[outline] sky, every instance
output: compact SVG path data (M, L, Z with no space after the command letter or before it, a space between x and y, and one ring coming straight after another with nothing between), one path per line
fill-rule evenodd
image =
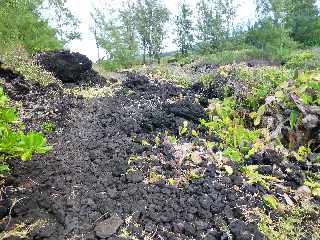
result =
M89 57L93 61L97 61L97 51L95 42L93 34L90 31L91 20L90 13L94 6L98 6L101 1L97 0L68 0L67 5L68 7L76 17L78 17L81 22L79 29L82 35L82 39L73 41L67 46L70 50L75 52L79 52ZM238 23L246 23L254 18L255 14L255 9L254 0L236 0L239 5L238 14L236 21ZM172 25L168 28L168 34L164 44L165 46L165 51L169 51L178 50L173 42L175 38L174 29ZM176 15L178 11L179 0L162 0L172 14L171 17ZM195 14L196 5L199 0L185 0L191 7ZM115 7L120 6L122 0L106 0L109 2L113 2L112 6Z

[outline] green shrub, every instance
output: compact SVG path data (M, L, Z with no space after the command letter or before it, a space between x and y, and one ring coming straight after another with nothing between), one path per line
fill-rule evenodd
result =
M212 99L210 104L208 108L208 113L210 120L208 121L201 119L200 123L208 129L210 133L217 135L222 140L224 147L224 156L228 157L235 161L240 162L247 156L253 154L258 146L256 144L261 135L261 130L252 130L245 128L242 118L240 118L238 113L235 111L236 101L232 98L226 98L222 101L217 99Z
M116 61L108 60L103 60L99 62L98 65L102 67L104 70L109 71L113 71L118 70L124 68L123 65Z
M18 124L17 114L15 109L9 105L9 99L5 95L2 88L0 88L0 173L10 170L6 162L7 158L18 157L23 160L27 160L31 158L33 153L45 153L51 149L51 147L47 145L46 140L42 134L34 131L24 132L23 126Z
M45 86L49 84L56 83L60 83L60 81L53 76L52 73L46 71L41 67L31 61L29 56L27 52L20 46L15 47L6 49L7 50L0 50L0 59L3 63L2 67L11 69L23 75L26 80L38 83Z
M148 69L146 73L152 78L160 79L164 81L169 81L174 83L178 85L179 86L184 87L186 88L191 86L192 82L192 75L187 72L184 71L179 67L167 64L161 64L152 67Z
M40 125L40 129L44 132L50 132L54 131L56 127L54 123L49 121L47 122L45 122Z
M56 38L57 30L49 26L48 21L42 19L40 11L41 5L43 1L18 0L9 0L3 1L0 1L0 45L1 47L9 45L13 45L22 44L25 49L30 53L42 50L55 49L63 47L63 43Z
M288 59L287 64L286 62L286 67L294 69L304 69L313 70L320 69L320 51L318 50L307 50L305 51L300 51L291 55Z
M285 68L273 67L266 66L253 68L242 65L229 65L218 68L216 72L214 72L212 80L210 84L213 88L216 81L224 83L224 86L230 88L232 93L237 101L237 104L248 108L253 111L257 111L264 102L266 96L272 95L276 91L276 87L286 80L292 79L293 75L293 71L289 70Z
M258 59L263 58L262 51L259 50L255 48L246 48L248 49L234 50L228 50L220 51L216 53L202 56L201 61L207 64L211 64L222 65L230 64L236 62L240 62L247 61L253 59Z
M247 43L260 49L271 59L281 61L285 59L291 51L297 48L298 44L294 40L290 38L290 33L289 29L288 29L283 26L279 24L275 24L271 18L266 18L256 23L256 24L248 30L246 39Z
M134 66L140 64L137 62L139 61L132 58L123 58L121 59L102 60L97 63L99 64L97 65L101 66L104 70L109 71L113 71L130 68Z

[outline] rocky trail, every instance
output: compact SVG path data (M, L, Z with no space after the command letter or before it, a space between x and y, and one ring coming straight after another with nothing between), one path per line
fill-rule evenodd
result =
M21 223L30 224L40 220L42 224L33 230L30 239L60 240L65 239L160 239L205 239L209 240L222 239L265 239L257 226L259 219L254 212L254 208L263 208L262 195L269 192L258 184L250 184L244 181L244 176L231 161L227 163L230 167L229 174L211 158L213 149L206 148L197 136L188 134L177 141L171 136L179 135L179 128L187 120L193 130L199 118L206 118L205 110L197 101L196 92L165 83L149 79L134 72L124 72L122 86L113 96L89 98L77 97L66 93L58 87L28 86L35 90L31 95L22 94L28 100L24 103L31 107L35 104L50 115L43 114L37 118L30 114L35 111L29 109L25 112L34 118L24 119L28 126L33 126L40 118L51 119L56 125L55 131L46 135L53 148L48 154L34 157L31 161L23 162L11 160L12 172L6 181L6 187L2 189L1 214L10 214L10 224ZM5 84L8 90L13 89L13 95L18 96L20 85L8 80ZM200 138L216 141L220 140L199 129ZM265 160L263 164L267 164L274 156L255 156L251 161ZM286 179L290 182L299 181L299 175ZM4 229L9 225L0 225Z

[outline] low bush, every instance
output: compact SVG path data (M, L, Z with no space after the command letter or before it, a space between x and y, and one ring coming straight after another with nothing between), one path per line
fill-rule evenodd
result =
M58 79L55 78L52 74L45 70L40 66L32 62L27 52L20 46L16 46L16 47L4 49L0 49L0 60L4 65L1 67L12 69L22 75L26 80L38 83L45 86L54 83L60 83Z
M179 67L167 64L160 64L162 65L151 66L153 67L146 69L146 74L150 76L151 78L160 79L160 80L172 82L182 87L190 87L192 84L192 75L187 72L184 71Z
M210 64L223 65L230 64L236 62L240 62L247 61L253 59L263 59L264 57L263 52L257 49L258 48L254 48L249 48L237 50L228 50L220 51L216 53L207 55L203 55L200 59L203 63Z
M311 50L299 51L289 56L288 61L287 59L286 67L293 69L302 69L315 70L320 69L320 50L318 49L313 49L315 50Z
M207 121L201 118L200 123L208 129L210 133L219 136L222 142L224 151L223 152L224 156L228 157L237 162L241 162L247 157L253 154L259 147L259 139L262 135L260 130L252 130L245 128L243 120L239 115L235 109L236 103L233 98L225 98L223 101L216 99L211 100L211 102L208 108L208 114L210 119L211 120Z
M219 68L213 73L210 82L210 77L206 76L203 77L202 81L205 81L206 86L212 88L222 85L224 88L223 90L226 97L233 95L236 100L238 105L248 108L252 111L256 111L264 101L266 97L273 94L277 86L293 77L293 71L284 68L264 66L262 67L248 67L244 65L227 65Z
M23 124L19 123L16 111L14 107L10 106L9 99L5 95L2 88L0 88L0 173L4 172L9 171L9 167L6 160L10 158L18 157L23 160L27 160L31 158L34 153L45 153L51 149L51 147L47 145L45 137L41 133L33 131L25 132Z

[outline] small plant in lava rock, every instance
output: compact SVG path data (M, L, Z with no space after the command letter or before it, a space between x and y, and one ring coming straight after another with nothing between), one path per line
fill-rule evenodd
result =
M40 133L34 131L30 131L25 134L23 127L18 125L18 119L16 111L13 107L10 106L9 100L5 95L2 88L0 88L0 153L0 173L2 172L9 171L9 167L6 162L7 158L18 157L23 160L27 160L31 158L34 153L45 153L51 149L47 144L45 137Z
M56 127L54 123L49 121L48 122L42 123L40 126L41 130L44 132L50 132L54 131Z
M274 180L276 178L271 176L266 176L261 174L257 172L257 166L253 165L248 165L250 166L245 166L240 169L243 174L248 178L248 182L252 184L256 184L255 183L259 184L264 187L268 189L270 185L269 182L270 180Z
M232 98L226 98L222 101L217 99L213 99L209 105L208 112L210 120L207 121L201 118L200 123L208 129L210 133L218 136L223 142L225 148L224 152L224 156L228 157L235 161L239 162L247 156L252 154L259 149L258 143L261 142L259 139L261 135L261 131L259 129L255 130L251 130L244 127L243 120L239 116L234 109L235 107L235 100Z

